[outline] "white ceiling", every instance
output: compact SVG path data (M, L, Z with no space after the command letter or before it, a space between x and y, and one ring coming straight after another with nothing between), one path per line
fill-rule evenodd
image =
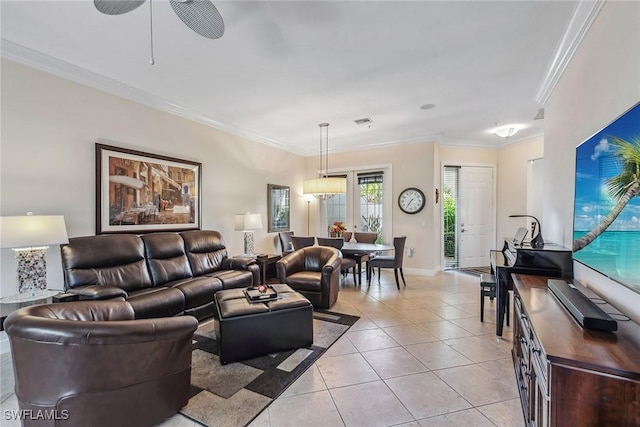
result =
M504 144L505 140L489 133L496 125L515 124L526 126L510 141L543 133L543 120L532 120L541 106L534 100L576 9L576 1L215 1L227 28L221 39L213 40L199 36L182 23L166 0L153 0L153 17L155 65L149 65L149 2L128 14L109 17L98 12L91 1L1 1L2 56L42 68L147 104L152 105L303 155L317 155L319 143L318 123L330 122L329 139L332 152L346 151L397 143L437 140L445 144L492 146ZM366 116L374 120L371 126L358 126L352 121ZM419 109L423 104L436 104L432 110Z

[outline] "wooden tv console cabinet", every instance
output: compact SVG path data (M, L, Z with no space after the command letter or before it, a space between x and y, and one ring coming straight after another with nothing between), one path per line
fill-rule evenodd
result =
M640 325L630 321L618 321L618 330L614 332L600 332L584 329L551 293L547 288L547 277L514 274L514 330L512 356L524 414L527 426L585 427L590 426L640 426ZM577 282L572 282L589 297L598 297ZM605 304L600 306L606 313L618 313L611 305Z

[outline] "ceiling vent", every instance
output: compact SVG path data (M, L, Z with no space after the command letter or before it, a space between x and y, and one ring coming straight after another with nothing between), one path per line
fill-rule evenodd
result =
M373 122L373 120L369 118L361 118L353 121L358 125L371 125Z

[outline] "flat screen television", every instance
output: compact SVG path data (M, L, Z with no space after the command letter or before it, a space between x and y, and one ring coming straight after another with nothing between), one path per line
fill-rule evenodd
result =
M573 235L573 256L575 260L640 294L640 102L610 124L589 138L577 147L576 160Z

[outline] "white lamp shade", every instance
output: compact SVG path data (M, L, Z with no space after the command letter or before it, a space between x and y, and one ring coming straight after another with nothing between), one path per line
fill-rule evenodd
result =
M255 214L248 213L242 214L235 215L235 231L246 231L253 230L262 229L262 222L260 214Z
M324 177L322 178L317 178L305 180L303 183L303 194L342 194L346 193L346 179L338 177Z
M5 248L20 248L51 245L56 244L68 243L68 238L64 218L62 215L51 216L27 215L25 216L12 216L0 217L0 247Z

